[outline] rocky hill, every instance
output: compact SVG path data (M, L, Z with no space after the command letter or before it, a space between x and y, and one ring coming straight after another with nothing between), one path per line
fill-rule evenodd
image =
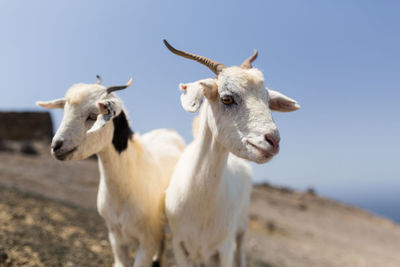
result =
M48 145L35 143L31 145L36 154L21 153L16 144L7 146L13 148L0 153L0 266L112 266L112 256L104 223L95 210L95 205L98 182L98 173L96 160L90 160L64 163L54 160L48 153ZM248 266L280 266L311 267L380 266L391 267L400 266L400 226L391 221L356 208L337 203L319 196L312 192L296 192L283 188L278 188L267 185L254 186L251 205L249 229L246 239L246 246L248 257ZM169 249L168 254L169 266L173 266L173 255Z
M49 112L0 112L0 140L11 140L15 141L32 140L51 140L53 133L53 127L51 117Z

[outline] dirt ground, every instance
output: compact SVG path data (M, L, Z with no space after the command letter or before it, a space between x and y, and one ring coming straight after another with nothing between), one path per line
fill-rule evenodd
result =
M50 200L37 195L26 193L0 186L0 266L110 266L112 262L112 255L107 238L107 233L104 224L95 211L66 204L59 201Z
M95 160L65 163L54 160L47 152L47 147L40 144L34 144L39 155L27 155L14 150L0 152L0 266L112 266L112 255L103 221L96 211L95 205L98 182L97 164ZM309 192L296 192L283 188L278 188L265 185L255 187L252 196L249 229L246 239L246 249L248 257L248 266L280 267L291 266L299 267L342 266L400 266L400 227L392 221L376 216L356 208L337 203ZM168 254L168 266L173 266L173 256L169 249Z

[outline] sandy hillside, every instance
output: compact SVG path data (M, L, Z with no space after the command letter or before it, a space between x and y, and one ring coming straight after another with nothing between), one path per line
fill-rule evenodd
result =
M39 155L27 155L13 151L0 151L0 266L111 266L112 257L103 220L96 213L95 206L98 178L97 164L95 160L64 163L52 159L42 145L36 144ZM358 209L337 203L309 193L293 192L289 190L265 186L256 186L253 191L250 215L249 231L246 242L249 266L328 266L386 266L400 266L400 227L391 221L373 215ZM169 266L173 265L173 257L169 250L168 257Z

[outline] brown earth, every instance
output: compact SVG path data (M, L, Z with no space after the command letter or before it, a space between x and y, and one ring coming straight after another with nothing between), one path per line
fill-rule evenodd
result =
M97 164L95 160L90 160L75 162L60 162L53 159L47 152L47 146L35 142L34 148L40 153L36 156L23 154L13 151L0 152L0 266L112 266L112 255L103 221L95 210L95 205L98 182ZM246 239L246 248L248 256L248 266L293 266L297 267L308 266L372 266L400 266L400 227L392 221L376 216L356 208L348 206L317 196L311 192L305 193L265 185L255 187L253 191L250 213L249 231ZM168 250L168 265L173 266L173 254Z
M48 141L51 140L53 133L53 127L51 117L49 112L26 112L28 111L20 112L14 112L0 111L0 140L16 140L20 141L29 140L44 140Z

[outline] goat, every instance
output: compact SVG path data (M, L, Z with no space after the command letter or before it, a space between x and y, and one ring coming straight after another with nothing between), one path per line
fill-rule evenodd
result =
M66 97L46 102L36 102L40 106L46 108L64 108L63 120L52 141L51 148L52 155L60 160L82 160L93 154L97 154L100 173L100 181L97 199L97 208L99 213L104 219L108 229L110 241L114 256L115 266L130 266L129 249L130 244L139 244L134 267L148 267L152 265L152 257L158 253L158 257L162 258L163 238L163 226L165 222L164 208L165 190L168 185L175 164L185 145L183 140L175 131L164 129L155 130L141 136L131 131L122 102L113 92L130 86L132 79L125 86L115 86L107 87L100 85L101 80L98 76L98 84L75 84L66 92Z
M293 111L299 108L297 102L275 91L265 89L263 75L259 70L252 68L251 63L257 56L257 52L242 63L241 67L229 67L204 57L175 49L164 39L165 44L172 53L197 61L206 66L216 74L216 78L205 79L192 83L179 85L182 92L181 101L183 108L190 112L196 112L202 105L197 133L193 142L187 146L177 163L166 193L165 210L172 234L173 251L179 267L183 267L209 263L216 258L219 266L232 266L235 260L236 266L245 266L244 239L246 233L251 187L251 169L246 159L258 163L265 163L278 153L280 136L272 117L271 110L282 111Z

